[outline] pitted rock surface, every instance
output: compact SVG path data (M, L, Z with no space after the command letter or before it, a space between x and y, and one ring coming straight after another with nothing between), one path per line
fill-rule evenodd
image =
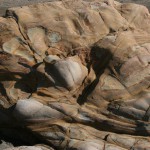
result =
M130 149L139 150L150 149L150 44L150 15L148 10L145 6L128 3L121 3L111 0L96 0L92 1L82 0L63 0L18 7L7 9L6 17L0 17L0 121L0 135L9 141L14 145L5 149L10 150L33 150L59 149L66 150L125 150Z

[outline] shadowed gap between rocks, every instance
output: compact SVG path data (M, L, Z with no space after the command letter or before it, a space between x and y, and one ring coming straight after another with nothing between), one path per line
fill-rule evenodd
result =
M89 95L90 95L95 88L99 82L100 75L101 76L104 72L104 70L108 67L109 63L112 58L113 55L112 54L108 49L101 48L97 46L93 46L91 50L90 57L91 55L91 60L94 60L96 58L98 62L95 66L93 66L94 71L96 75L96 79L89 85L84 89L82 93L78 98L77 100L78 104L83 105L85 103L88 96ZM89 63L92 64L93 64L93 62Z
M0 109L0 117L2 117L1 114L3 115L3 113L9 117L7 118L11 120L6 120L10 122L9 123L7 122L5 126L5 120L4 123L0 125L0 143L2 143L2 141L5 141L12 144L12 146L14 146L16 147L24 145L25 146L32 146L42 144L48 145L52 147L56 150L57 150L57 147L56 147L46 140L39 134L35 132L33 132L28 127L27 128L25 123L24 125L24 121L22 122L17 120L12 116L12 112L14 109L16 105L13 105L13 106L9 108L4 110ZM10 126L7 126L8 124Z

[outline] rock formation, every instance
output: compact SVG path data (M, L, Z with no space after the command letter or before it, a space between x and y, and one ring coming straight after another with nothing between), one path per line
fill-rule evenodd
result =
M145 6L150 10L150 1L148 0L118 0L119 2L128 3L134 3L141 4Z
M0 17L0 121L0 132L1 138L7 139L12 144L8 149L6 146L5 150L37 150L55 149L70 150L128 150L126 149L139 150L150 149L150 66L150 15L148 9L143 6L135 4L124 4L111 0L63 0L7 9L6 17Z

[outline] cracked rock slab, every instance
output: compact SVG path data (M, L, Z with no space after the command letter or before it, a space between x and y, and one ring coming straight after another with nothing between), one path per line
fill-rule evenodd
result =
M82 0L62 0L36 4L27 6L9 8L6 13L5 17L0 17L0 131L1 139L12 144L4 149L11 150L33 150L61 149L64 150L121 150L134 149L136 150L143 149L149 150L150 140L150 76L150 15L148 9L141 5L126 3L122 3L112 0L96 0L92 1Z

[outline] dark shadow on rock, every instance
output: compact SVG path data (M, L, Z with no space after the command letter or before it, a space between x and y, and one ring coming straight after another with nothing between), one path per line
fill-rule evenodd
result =
M38 64L36 65L31 68L31 72L30 73L23 76L22 77L21 79L16 82L14 87L17 89L19 89L24 92L26 93L30 93L31 94L36 92L38 88L42 88L59 87L64 87L62 88L66 87L62 85L65 85L64 81L58 73L56 69L51 65L49 64L45 64L44 71L45 72L41 72L36 69L42 64ZM55 82L55 83L51 81L50 77L51 78L53 78ZM46 72L47 74L47 75L45 74Z
M53 84L53 86L57 86L65 88L66 86L67 88L67 84L64 79L58 71L56 67L52 64L45 63L45 72L49 75L55 80L55 84Z
M105 49L98 46L93 46L91 49L90 58L91 56L91 63L90 61L91 66L89 67L93 67L94 70L96 75L96 79L89 85L84 89L82 93L78 98L77 102L79 103L77 104L83 105L84 103L87 99L88 95L90 95L95 88L99 82L100 75L101 76L104 72L104 70L108 67L109 63L112 58L113 55L112 54L108 49Z
M131 113L120 110L121 106L121 105L125 105L123 104L120 103L120 104L116 102L111 102L113 103L109 103L111 104L109 105L107 110L113 114L119 117L119 115L122 119L123 121L123 119L133 123L137 126L134 128L134 132L132 133L133 135L142 136L149 136L150 134L150 126L148 121L143 118L144 117L137 114L135 115L136 114L131 114ZM125 107L129 107L131 106L127 106ZM123 130L122 133L124 133Z
M2 110L1 108L0 111L0 116L1 120L0 125L0 141L4 141L10 143L14 146L16 147L19 146L33 146L37 144L46 144L52 146L51 143L47 142L42 136L35 132L30 130L30 128L28 128L28 123L24 122L23 120L19 120L19 119L14 117L13 114L14 109L15 109L16 104L11 107L7 109Z

